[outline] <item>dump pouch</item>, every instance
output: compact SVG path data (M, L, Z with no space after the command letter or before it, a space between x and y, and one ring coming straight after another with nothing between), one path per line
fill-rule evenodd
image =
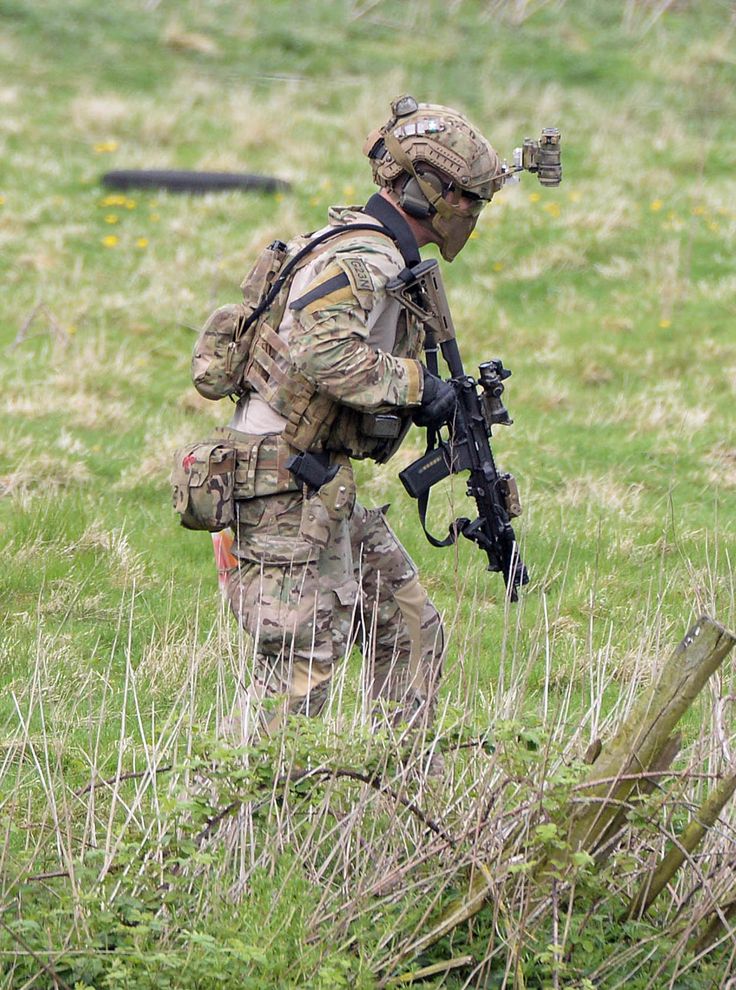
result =
M235 519L235 507L233 495L235 480L236 454L235 449L218 440L191 444L175 452L171 479L173 490L173 507L180 516L181 525L188 529L217 532L232 525Z

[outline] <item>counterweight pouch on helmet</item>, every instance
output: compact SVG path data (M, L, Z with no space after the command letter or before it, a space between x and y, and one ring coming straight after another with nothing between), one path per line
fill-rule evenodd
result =
M188 445L175 452L171 479L173 490L173 507L180 517L181 525L188 529L217 532L232 525L235 520L235 505L233 495L235 482L236 450L221 441L207 441Z
M210 315L198 337L193 353L191 365L192 380L197 391L206 398L215 400L230 395L239 395L249 387L242 377L249 359L253 340L258 327L264 316L257 311L273 285L287 254L287 246L280 241L274 241L259 256L254 266L242 282L243 303L221 306Z

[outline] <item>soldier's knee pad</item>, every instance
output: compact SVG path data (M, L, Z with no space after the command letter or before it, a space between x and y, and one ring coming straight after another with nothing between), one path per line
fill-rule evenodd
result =
M410 634L412 661L417 662L427 661L429 655L441 658L444 648L444 633L440 616L417 577L393 591L393 596L400 609Z

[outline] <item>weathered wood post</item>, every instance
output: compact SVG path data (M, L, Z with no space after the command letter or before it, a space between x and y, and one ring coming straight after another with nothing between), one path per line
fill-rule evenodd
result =
M678 732L667 741L648 770L649 775L637 783L628 799L628 803L640 802L658 786L678 754L682 744L682 735ZM629 806L622 806L605 831L597 841L594 853L596 867L600 869L605 864L616 847L627 822Z
M592 849L607 831L622 805L629 797L637 782L636 775L647 771L655 762L671 736L676 724L736 642L735 636L708 616L701 616L663 666L658 679L638 700L629 716L592 766L583 789L583 800L571 809L568 831L568 841L571 849Z
M674 876L688 856L693 853L709 829L715 822L720 812L736 790L736 765L731 765L728 773L708 796L703 804L686 827L655 870L645 881L631 902L626 913L627 918L639 917L644 914Z

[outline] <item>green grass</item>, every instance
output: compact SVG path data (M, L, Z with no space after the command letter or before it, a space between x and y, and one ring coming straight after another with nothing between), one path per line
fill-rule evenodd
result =
M443 270L467 367L497 355L514 371L505 396L515 424L495 437L496 458L518 478L526 511L517 528L533 580L517 606L504 610L502 584L470 544L443 552L428 546L396 475L423 447L417 430L391 464L358 466L359 491L365 503L393 502L391 519L453 629L444 697L464 699L484 725L517 702L533 718L546 698L565 711L571 736L589 706L591 681L605 665L607 707L633 683L647 680L696 615L706 611L731 628L736 625L733 567L736 475L736 373L734 245L736 230L733 121L736 111L733 13L726 2L676 3L657 20L654 5L639 2L493 3L472 0L414 3L272 0L166 3L4 0L0 5L0 489L0 745L18 729L15 702L41 693L73 787L88 781L95 710L109 711L95 766L114 773L127 663L140 668L138 704L152 726L174 711L193 668L199 670L189 718L208 727L235 687L219 656L221 615L209 537L179 530L169 506L168 473L172 450L229 418L229 408L199 401L187 377L194 332L214 306L238 298L238 284L256 250L273 238L320 226L330 202L363 202L373 190L360 144L400 91L465 109L503 155L542 126L557 125L563 131L563 185L543 190L530 175L497 197L461 258ZM292 182L289 194L188 197L143 193L110 199L98 181L103 170L125 167L191 167L264 172ZM433 496L432 526L437 533L467 507L461 482ZM529 666L524 698L512 699L510 667ZM687 723L692 737L712 716L706 700ZM724 672L722 694L735 693L732 665ZM41 713L33 705L30 732L41 731Z

